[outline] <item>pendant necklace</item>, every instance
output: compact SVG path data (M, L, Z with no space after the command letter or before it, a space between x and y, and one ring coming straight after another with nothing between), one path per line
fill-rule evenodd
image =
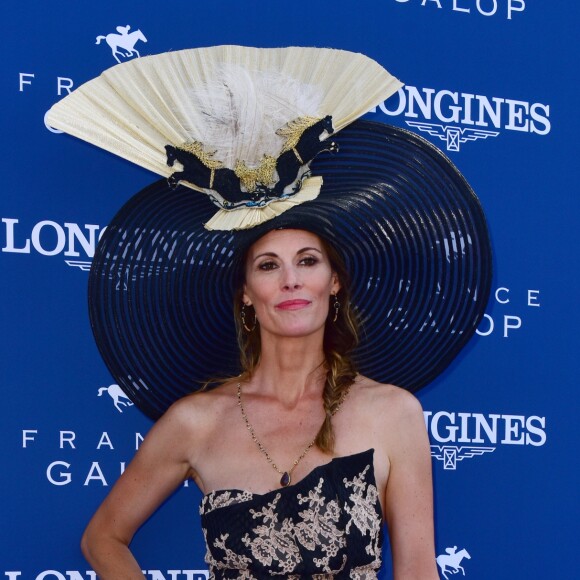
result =
M281 487L286 487L290 485L292 473L295 468L315 444L316 438L311 441L301 454L294 462L292 466L289 470L282 472L274 462L268 452L263 445L258 439L252 426L250 423L245 411L242 401L241 394L241 383L238 381L237 388L237 395L238 405L240 408L242 416L252 439L255 442L259 449L265 456L267 460L281 477L280 482ZM332 415L336 414L349 391L347 390L344 394L339 404Z

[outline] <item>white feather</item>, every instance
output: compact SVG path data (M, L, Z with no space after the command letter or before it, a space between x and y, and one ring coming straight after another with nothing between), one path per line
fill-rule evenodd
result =
M286 77L275 71L258 71L251 74L242 66L225 63L216 70L216 78L192 88L188 92L189 102L182 107L190 109L183 126L192 139L202 142L208 150L216 151L215 158L220 159L227 167L233 167L238 160L244 160L249 166L258 165L263 155L278 156L284 140L276 131L295 118L306 115L318 116L322 99L321 91L318 87L299 82L295 79Z

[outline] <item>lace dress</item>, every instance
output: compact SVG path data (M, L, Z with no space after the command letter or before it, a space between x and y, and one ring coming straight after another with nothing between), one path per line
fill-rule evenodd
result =
M313 578L376 579L381 563L381 552L383 540L382 517L373 468L373 449L357 454L333 459L330 463L317 467L297 484L262 494L255 494L240 490L222 490L209 493L202 500L200 507L201 521L207 547L206 558L212 579L261 579L278 577L292 579Z

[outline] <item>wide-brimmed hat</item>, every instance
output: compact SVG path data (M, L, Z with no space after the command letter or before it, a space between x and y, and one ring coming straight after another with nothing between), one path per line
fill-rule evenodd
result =
M459 171L443 153L415 133L378 123L351 119L313 161L303 159L303 169L283 192L264 180L252 185L244 182L236 195L209 192L195 183L207 196L163 179L140 192L121 208L99 242L90 275L89 296L91 322L99 350L118 384L145 413L156 419L174 400L199 388L205 381L240 373L233 309L236 258L265 232L278 228L306 229L322 237L343 255L351 280L352 301L361 325L361 341L353 355L359 372L378 381L393 383L415 392L443 371L472 336L485 310L491 282L491 251L484 215L477 197ZM332 116L333 110L322 110L316 119ZM216 203L222 213L214 230L215 218ZM315 193L303 195L314 181Z

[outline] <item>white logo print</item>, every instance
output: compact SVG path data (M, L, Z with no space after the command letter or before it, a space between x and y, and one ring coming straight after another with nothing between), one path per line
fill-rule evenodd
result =
M131 27L128 25L126 26L116 26L117 33L110 33L105 36L101 35L96 37L96 44L99 45L101 40L105 40L111 49L113 56L119 64L123 61L120 58L121 56L124 60L140 56L139 52L134 48L136 43L140 40L147 43L147 39L139 29L129 33Z
M457 127L459 126L435 124L422 122L406 121L406 124L419 130L425 132L446 142L446 147L448 151L460 151L460 144L479 139L485 139L488 137L495 137L499 135L499 131L489 131L478 129Z
M456 91L406 85L386 101L380 104L377 109L389 116L404 116L406 125L444 141L448 151L460 151L461 144L491 137L496 137L504 130L544 135L551 131L550 106L542 103Z
M455 470L459 461L492 453L498 445L538 447L546 444L546 417L500 414L491 414L439 411L424 411L424 416L431 443L431 454L433 458L442 461L444 470Z
M22 231L24 227L17 218L1 218L0 231L0 241L4 236L4 245L0 248L1 252L24 254L38 253L44 256L55 256L61 254L71 259L65 259L67 265L86 271L90 270L91 260L94 255L97 242L107 228L92 224L60 223L50 220L43 220L35 224L29 232ZM82 260L83 256L90 260Z
M457 461L461 461L464 459L482 455L485 453L494 451L496 447L476 447L454 446L443 446L431 445L431 456L442 461L445 470L455 470L457 466Z
M119 412L123 412L121 406L133 406L133 402L129 398L122 390L120 386L116 384L113 384L107 387L103 387L99 388L98 392L98 396L102 396L105 391L112 398L115 406Z
M453 547L445 549L446 554L443 554L436 557L436 561L441 570L442 575L448 580L447 571L455 575L460 569L465 577L465 569L459 564L464 558L471 559L471 557L467 550L463 549L457 552L457 546L453 546Z

